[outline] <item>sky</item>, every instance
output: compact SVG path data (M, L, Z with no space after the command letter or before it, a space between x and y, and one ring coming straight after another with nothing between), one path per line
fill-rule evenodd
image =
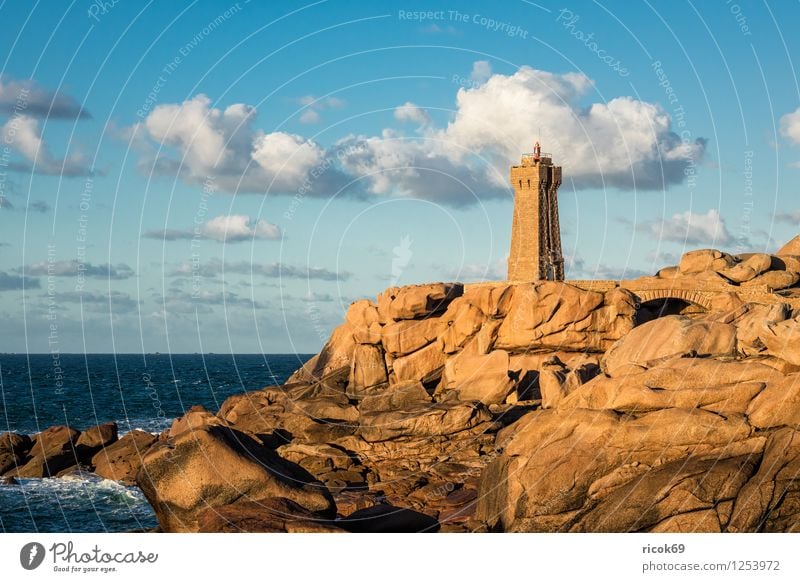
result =
M559 202L567 278L631 278L654 273L692 248L718 248L732 253L773 252L800 231L800 85L794 64L800 64L800 43L792 25L800 20L799 2L691 2L487 1L151 2L1 2L0 57L0 352L121 352L312 353L319 349L352 302L392 286L437 281L504 280L514 202L507 169L538 140L564 170Z

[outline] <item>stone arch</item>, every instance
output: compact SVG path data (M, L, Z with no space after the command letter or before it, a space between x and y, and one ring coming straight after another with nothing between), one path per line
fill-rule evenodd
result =
M709 298L697 291L678 289L653 289L635 292L635 294L641 304L662 299L674 299L683 301L701 307L706 310L712 310L711 302Z
M688 315L710 311L710 300L696 291L667 289L645 290L637 294L637 300L636 325L640 324L669 315Z

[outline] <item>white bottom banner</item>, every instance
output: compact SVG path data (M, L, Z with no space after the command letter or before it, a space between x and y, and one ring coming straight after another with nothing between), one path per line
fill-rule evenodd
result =
M547 579L572 580L590 576L592 580L685 580L698 579L755 580L800 580L798 552L799 536L792 534L385 534L381 535L337 534L1 534L0 539L0 580L109 580L120 581L163 580L170 576L190 575L193 580L273 580L277 579L334 581L373 580L462 580L501 580L506 576L522 576L523 580Z

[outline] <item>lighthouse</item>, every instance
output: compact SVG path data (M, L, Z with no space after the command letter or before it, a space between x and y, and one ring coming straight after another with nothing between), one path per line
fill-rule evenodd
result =
M564 262L561 247L557 194L561 181L561 167L553 165L551 154L542 152L538 140L532 153L523 154L519 165L511 166L510 179L514 192L514 206L511 243L507 277L509 281L537 281L548 280L559 281L564 280Z

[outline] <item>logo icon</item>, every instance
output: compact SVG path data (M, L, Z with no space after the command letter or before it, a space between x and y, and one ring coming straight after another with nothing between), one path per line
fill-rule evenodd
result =
M401 239L398 245L393 248L393 255L391 273L391 279L390 286L394 286L398 284L401 276L403 272L408 265L413 255L411 248L413 241L409 235L405 235Z
M40 566L45 557L45 549L43 545L37 542L30 542L23 546L20 552L20 562L23 568L27 570L33 570Z

